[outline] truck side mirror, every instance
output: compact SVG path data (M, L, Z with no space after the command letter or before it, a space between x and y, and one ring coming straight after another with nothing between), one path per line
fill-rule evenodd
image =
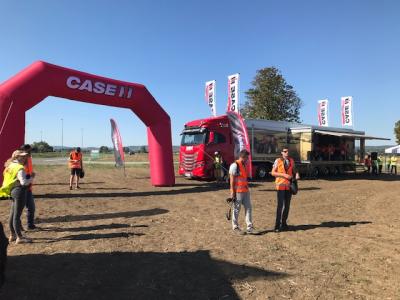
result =
M210 144L214 143L215 139L215 137L214 132L209 132L209 137L208 144Z

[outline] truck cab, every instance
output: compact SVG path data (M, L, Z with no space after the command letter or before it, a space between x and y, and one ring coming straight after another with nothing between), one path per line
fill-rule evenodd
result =
M189 178L209 178L207 179L213 178L213 174L214 152L219 151L225 163L225 170L234 159L233 155L232 138L227 116L221 116L197 120L186 123L181 135L182 135L180 148L179 167L179 174Z

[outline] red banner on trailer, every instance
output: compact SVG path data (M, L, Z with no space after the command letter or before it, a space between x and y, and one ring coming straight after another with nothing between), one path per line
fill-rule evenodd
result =
M241 115L233 111L226 113L228 117L230 123L232 135L234 143L234 156L236 160L239 156L239 152L244 149L245 149L249 152L249 156L248 161L246 166L248 174L248 177L252 177L252 158L250 144L248 136L247 129L246 125Z

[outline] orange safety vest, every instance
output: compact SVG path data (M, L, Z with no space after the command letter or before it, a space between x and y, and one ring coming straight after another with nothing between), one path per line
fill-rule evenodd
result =
M70 157L69 166L71 169L81 169L82 167L82 153L73 151L73 152L70 153ZM74 162L74 160L77 160L77 162Z
M248 181L247 174L246 170L243 164L238 160L236 162L239 167L239 171L240 170L238 177L237 175L236 178L234 186L237 193L244 193L249 191L248 185Z
M289 158L289 168L285 171L284 160L283 158L279 158L276 172L288 174L288 175L293 176L293 172L294 160L291 158ZM290 190L290 182L288 179L281 177L276 177L275 181L277 190Z
M25 173L28 175L32 175L33 171L32 159L29 155L26 165L24 167ZM29 190L32 191L32 184L29 185Z

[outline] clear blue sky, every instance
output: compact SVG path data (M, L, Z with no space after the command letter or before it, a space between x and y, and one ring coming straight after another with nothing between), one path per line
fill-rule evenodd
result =
M204 83L208 80L217 79L217 112L222 115L226 106L227 75L237 72L241 74L241 104L245 101L244 91L248 89L257 69L270 66L279 68L289 84L293 85L304 103L301 113L302 122L312 124L317 124L316 109L317 99L330 98L330 125L340 126L340 96L354 96L354 115L355 129L365 130L368 134L393 138L385 144L394 144L393 126L400 117L399 89L400 85L400 1L204 1L49 1L1 1L1 3L0 34L0 83L36 60L42 60L63 66L107 77L144 84L171 116L173 143L179 145L179 133L186 121L209 116L210 112L204 100ZM145 128L137 117L130 112L122 109L86 104L58 98L49 97L27 113L27 142L38 141L41 136L52 145L61 145L61 118L64 118L64 145L81 145L81 128L83 128L85 146L111 145L109 118L113 117L119 125L124 145L147 144Z

